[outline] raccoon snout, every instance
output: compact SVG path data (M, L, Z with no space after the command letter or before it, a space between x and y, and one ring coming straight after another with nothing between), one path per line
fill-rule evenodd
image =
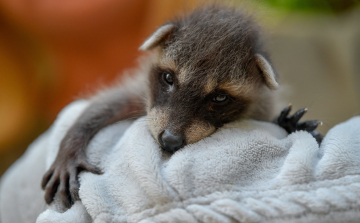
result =
M185 145L185 137L181 134L173 134L168 130L164 130L159 134L158 139L158 140L164 150L168 152L173 153L180 149L181 148Z

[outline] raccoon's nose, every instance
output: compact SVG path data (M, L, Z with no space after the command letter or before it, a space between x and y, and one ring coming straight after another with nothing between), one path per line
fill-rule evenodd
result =
M184 136L181 134L179 134L175 135L170 132L171 131L165 130L161 132L158 137L158 140L164 150L169 152L172 153L173 153L184 146L185 144Z

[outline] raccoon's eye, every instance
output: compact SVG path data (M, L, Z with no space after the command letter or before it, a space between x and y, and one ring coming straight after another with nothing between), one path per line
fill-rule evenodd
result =
M172 85L174 80L173 81L173 77L172 74L168 73L163 73L163 77L166 83L170 85Z
M219 102L217 103L221 102L225 102L228 98L227 95L223 94L218 94L214 96L212 100L214 101L212 102Z

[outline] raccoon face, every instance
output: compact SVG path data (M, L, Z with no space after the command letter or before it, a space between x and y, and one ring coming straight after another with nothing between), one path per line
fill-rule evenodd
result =
M166 55L161 55L158 63L153 66L150 75L150 97L148 109L148 121L150 129L154 136L165 151L174 152L185 145L196 142L208 136L226 123L236 120L242 117L252 117L247 113L252 104L256 103L256 94L260 92L262 84L260 74L258 79L253 78L249 79L243 77L244 75L219 74L207 69L201 70L187 67L181 68L173 61L169 59Z
M179 77L178 71L156 65L151 72L150 81L151 88L150 105L148 112L148 120L150 129L153 135L164 149L168 151L173 152L187 144L193 143L211 134L225 123L232 121L239 117L247 107L250 100L244 97L232 94L224 88L218 87L218 84L200 75L189 80L189 82L182 83Z
M268 89L276 88L277 84L272 67L264 57L257 53L258 42L257 31L247 19L233 10L223 8L219 11L206 9L195 12L185 19L175 21L160 27L139 49L146 50L158 47L158 58L151 69L149 76L150 90L150 96L147 110L149 127L152 134L164 150L172 153L188 144L194 143L208 136L226 123L242 118L267 119L269 109L265 102L269 98L263 95L269 93ZM219 30L225 24L219 24L219 21L225 21L228 27L219 32ZM239 19L246 20L239 23Z

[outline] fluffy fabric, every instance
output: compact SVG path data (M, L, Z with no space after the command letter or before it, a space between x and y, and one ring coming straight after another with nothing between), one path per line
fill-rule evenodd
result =
M91 142L88 148L88 156L91 162L102 168L104 175L95 175L87 172L81 173L80 201L76 202L71 209L65 211L57 199L49 206L45 207L40 186L41 176L54 160L60 142L66 131L88 105L87 101L78 101L67 107L61 114L50 130L34 142L22 159L17 162L3 177L0 190L0 211L2 223L33 222L37 216L37 223L94 222L139 222L143 223L158 222L306 222L360 222L360 117L355 117L344 123L338 125L328 132L320 148L313 137L305 132L297 132L288 136L280 127L269 123L247 120L227 125L212 135L196 143L185 147L171 156L163 153L149 132L145 116L133 123L122 122L109 126L98 133ZM33 203L37 206L30 209Z

